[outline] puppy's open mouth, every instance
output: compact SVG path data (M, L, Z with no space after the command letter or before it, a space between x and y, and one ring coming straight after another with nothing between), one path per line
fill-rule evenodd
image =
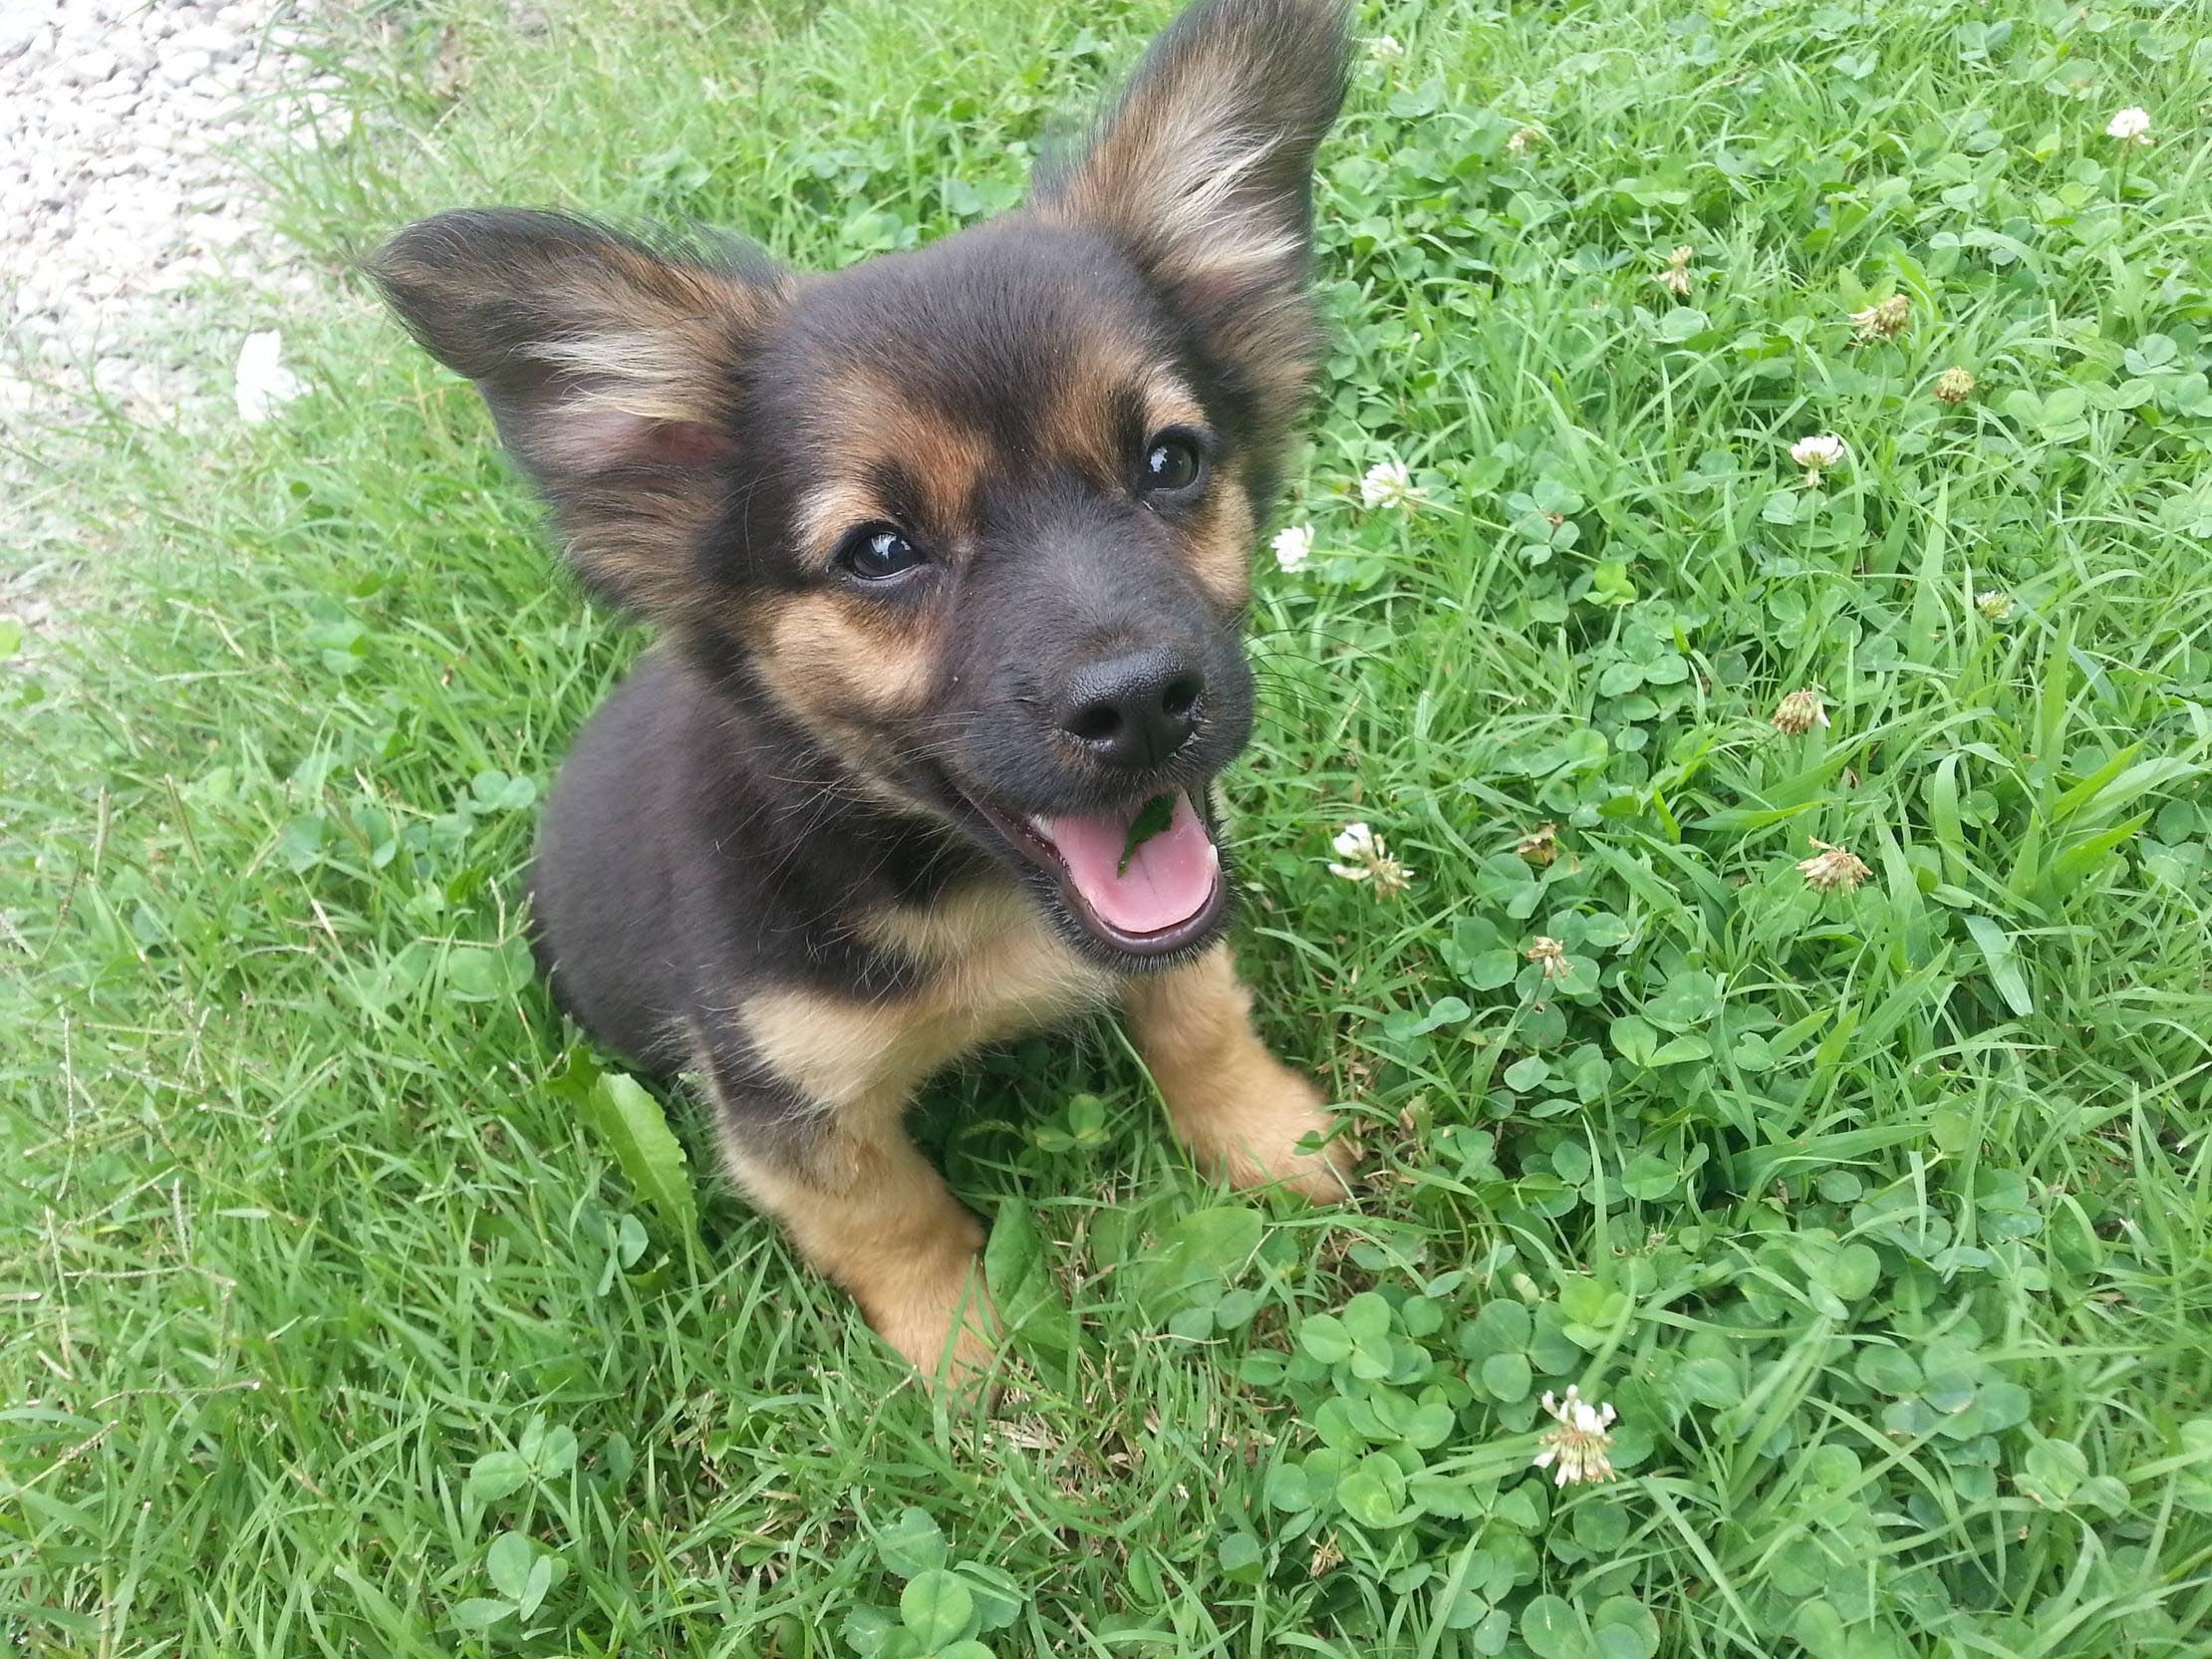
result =
M1095 940L1131 957L1169 955L1203 937L1221 918L1229 897L1220 851L1206 822L1185 790L1176 790L1168 824L1132 844L1132 834L1146 803L1133 803L1124 811L1057 817L1017 816L975 803L1010 846L1053 879L1073 919Z

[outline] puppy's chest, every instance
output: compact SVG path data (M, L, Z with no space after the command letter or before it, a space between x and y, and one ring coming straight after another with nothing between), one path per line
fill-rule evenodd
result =
M867 1000L813 990L777 989L747 997L740 1016L758 1057L812 1098L828 1107L896 1110L928 1075L976 1047L1046 1027L1110 1002L1119 991L1117 976L1080 958L1017 890L995 888L955 896L926 911L882 911L863 919L862 930L873 944L908 955L922 968L917 990L897 996Z

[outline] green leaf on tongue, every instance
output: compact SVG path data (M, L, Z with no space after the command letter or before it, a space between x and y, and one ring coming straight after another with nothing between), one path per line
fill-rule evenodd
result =
M1117 869L1117 877L1126 875L1130 863L1139 847L1146 841L1168 829L1174 817L1176 798L1173 793L1157 796L1147 802L1132 821Z

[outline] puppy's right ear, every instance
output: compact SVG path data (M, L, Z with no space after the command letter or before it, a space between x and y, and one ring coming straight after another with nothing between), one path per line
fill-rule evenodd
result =
M764 262L674 256L560 214L499 210L448 212L402 229L369 261L369 272L412 332L440 362L478 385L506 444L550 498L579 573L597 590L647 615L678 604L698 536L708 527L742 453L735 397L761 331L787 303L790 279Z

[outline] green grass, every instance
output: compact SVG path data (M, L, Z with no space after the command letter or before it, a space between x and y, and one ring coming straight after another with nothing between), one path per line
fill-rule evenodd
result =
M530 977L516 911L532 798L637 644L559 580L472 395L410 349L345 272L348 252L413 212L498 199L730 223L793 260L828 265L935 234L1012 199L1039 138L1163 19L1161 5L724 7L587 0L520 34L488 11L393 6L330 45L360 123L352 141L270 165L287 224L329 260L329 306L288 340L319 393L257 431L93 430L94 455L43 497L85 526L68 625L0 663L0 1633L25 1654L748 1654L1054 1653L1598 1656L2202 1656L2212 1627L2212 580L2210 36L2186 4L1401 4L1367 15L1407 56L1364 65L1318 195L1335 353L1290 519L1316 528L1312 566L1258 582L1263 730L1235 781L1251 900L1242 946L1271 1038L1360 1116L1374 1180L1355 1209L1247 1207L1190 1172L1114 1033L998 1054L934 1088L922 1132L993 1231L1000 1296L1025 1312L997 1418L932 1402L757 1219L701 1173L698 1246L628 1179L589 1111L590 1068ZM1526 1470L1544 1389L1613 1401L1621 1482L1556 1491ZM1325 874L1329 836L1362 819L1416 875L1394 900ZM1388 455L1412 463L1426 507L1364 510L1357 479ZM1797 874L1817 837L1865 860L1865 885L1818 894ZM1833 724L1793 737L1768 723L1784 692L1819 685ZM1896 293L1912 304L1898 340L1854 345L1847 314ZM1813 493L1787 445L1825 430L1851 454ZM2104 122L2142 104L2157 142L2123 150ZM1532 867L1515 844L1550 820L1558 858ZM1524 955L1539 934L1567 950L1556 982ZM1930 395L1951 365L1979 383L1960 405ZM1688 244L1688 297L1652 280Z

